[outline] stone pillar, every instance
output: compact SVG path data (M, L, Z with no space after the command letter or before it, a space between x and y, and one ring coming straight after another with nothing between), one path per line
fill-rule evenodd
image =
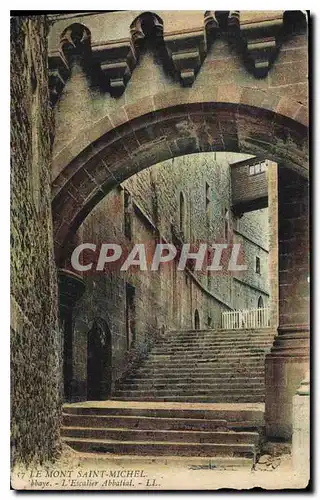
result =
M310 475L310 386L309 373L308 373L299 388L293 399L293 424L292 447L292 460L294 471L305 478L307 483Z
M64 399L68 401L72 400L72 361L73 333L73 309L76 303L84 293L85 289L85 285L83 279L78 275L67 269L59 269L58 272L59 294L60 304L60 325L63 332L63 368L64 390Z
M270 300L269 306L270 312L270 327L275 330L278 326L279 322L279 294L278 271L278 165L274 162L268 161L268 168L267 172L268 180L268 212L269 234L269 255L268 259Z
M309 270L308 181L294 172L280 167L278 179L278 225L279 273L279 322L278 333L270 353L266 358L266 409L265 413L266 423L266 434L269 439L275 439L290 440L292 436L292 400L309 366Z

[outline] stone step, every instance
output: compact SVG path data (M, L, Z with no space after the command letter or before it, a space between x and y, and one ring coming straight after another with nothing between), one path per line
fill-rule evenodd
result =
M228 424L227 420L221 419L189 418L155 417L151 416L119 415L115 415L67 414L63 413L62 420L64 426L79 427L79 426L105 428L124 428L140 430L181 430L204 431L213 431L219 429L228 430Z
M264 345L268 347L273 345L275 339L257 339L253 340L247 339L199 339L191 341L191 340L168 342L163 342L155 344L153 348L183 348L206 348L226 345L227 346L259 347Z
M174 358L182 360L186 357L192 359L197 354L207 359L218 358L224 359L228 358L232 360L236 358L255 358L259 359L265 357L267 353L263 350L260 350L257 352L249 350L241 350L233 349L227 350L221 349L219 350L208 351L206 350L202 351L202 350L189 354L187 351L183 352L177 352L172 355L167 353L159 354L150 352L146 361L150 359L150 358L154 359L158 358L159 360L166 359L166 358L171 361Z
M215 355L219 354L236 353L242 356L246 356L248 354L254 354L262 356L266 356L270 351L272 346L264 347L266 348L260 346L256 348L237 349L237 348L233 346L227 347L220 347L216 346L215 348L205 348L201 347L197 348L181 349L170 349L152 350L149 354L149 356L170 357L178 357L185 356L192 357L198 355L203 356L207 354L207 357L217 356Z
M149 360L144 363L139 370L142 369L150 369L154 370L159 369L171 370L186 369L190 368L194 369L201 368L206 368L211 369L216 367L219 368L228 368L232 369L238 366L254 367L252 366L260 367L264 367L265 363L264 357L258 358L243 358L235 358L230 360L226 359L221 359L215 360L209 359L196 359L192 361L185 360L170 361L165 362L160 360Z
M234 342L226 343L228 342L218 342L215 344L203 344L199 342L199 344L190 344L190 346L182 346L178 344L176 345L164 345L152 348L151 354L164 354L172 352L174 353L185 352L211 351L213 352L217 349L223 349L225 350L231 348L238 349L242 351L248 350L253 351L257 349L265 351L270 349L273 345L269 342L264 343L258 342L255 344L251 344L249 345L244 343L238 344Z
M243 356L239 355L228 358L227 356L221 356L206 358L186 358L181 357L176 359L176 363L174 358L168 359L154 358L148 359L140 366L156 365L154 366L161 365L166 366L166 367L192 364L197 365L210 364L215 365L219 364L232 366L239 363L248 364L260 363L264 364L265 360L265 356L259 356L255 355L251 356Z
M218 334L220 335L212 334L192 335L184 334L186 335L180 334L182 335L163 337L157 340L157 344L172 343L179 343L185 341L191 342L204 341L210 341L214 342L221 341L237 341L241 342L262 341L269 341L278 335L274 333L265 333L261 334L255 333L247 333L245 334L238 332L234 333L228 334Z
M234 341L228 342L221 341L215 343L211 342L205 343L201 342L195 343L185 343L167 344L155 345L150 352L162 352L164 353L174 351L172 352L199 351L197 350L203 351L207 350L214 351L217 349L238 349L242 351L260 349L265 351L271 349L273 345L273 342L261 342L261 341L249 343L248 342L244 343L238 343Z
M233 331L226 332L220 331L214 332L207 331L198 333L196 332L181 332L175 335L164 335L157 339L158 342L162 342L179 340L183 338L192 340L200 338L222 339L226 338L235 339L244 339L265 338L267 339L276 337L278 332L274 331L263 332L259 331L253 331L231 330Z
M240 358L249 358L256 357L258 358L265 357L266 351L260 349L254 350L236 350L218 349L213 351L203 350L205 351L200 350L191 352L186 351L167 353L155 353L151 352L148 357L148 360L170 361L174 360L195 359L201 358L208 359L213 359L217 358L224 359L226 358L231 359L242 357Z
M258 445L259 441L259 434L255 432L214 431L216 432L205 431L171 430L149 430L117 428L80 427L62 426L61 432L62 437L103 439L121 441L154 441L182 442L220 444L237 444L241 443Z
M201 377L221 377L221 381L224 378L228 379L233 376L252 377L260 376L264 376L264 363L256 364L230 364L226 365L217 363L218 364L197 364L192 368L192 364L188 364L175 367L174 366L156 365L151 365L142 367L126 379L139 378L161 378L184 377L191 378L192 376Z
M126 390L122 388L118 390L113 394L116 396L121 396L125 399L128 399L132 396L138 396L147 401L159 396L198 396L210 396L215 397L229 395L236 395L240 394L244 395L249 394L256 395L265 393L265 386L255 386L249 385L241 388L235 388L227 387L223 388L218 386L216 388L212 387L204 388L191 388L187 386L180 388L174 388L170 387L163 389L136 389Z
M193 391L199 390L222 389L220 390L249 388L251 389L260 388L264 388L265 384L264 379L254 380L250 378L243 382L231 381L218 381L215 383L209 383L203 378L201 382L195 383L185 383L174 381L169 382L165 380L160 383L155 383L154 380L147 379L133 383L127 380L127 381L119 386L117 390L158 390L165 389L177 391L180 390L189 389Z
M182 379L178 376L169 378L163 377L149 379L151 377L136 377L128 378L122 383L117 385L123 387L125 385L131 386L134 385L148 385L152 387L171 385L183 385L196 386L204 384L208 385L235 384L245 384L249 382L256 384L264 384L265 380L263 375L251 377L238 377L233 373L228 377L210 377L206 376L200 377L192 377Z
M88 402L84 404L79 403L67 404L63 405L63 413L66 415L90 415L101 416L105 415L110 416L124 416L147 417L182 419L197 419L226 420L230 422L252 421L255 425L263 425L264 419L264 411L263 406L239 405L212 405L202 404L194 406L193 404L183 404L149 403L147 402L143 403L117 402L112 401L108 402L98 402L94 403Z
M219 335L238 334L244 335L257 334L261 335L264 334L277 334L277 329L273 328L247 328L237 329L233 328L228 330L220 328L221 329L212 329L190 330L186 329L182 330L169 330L164 333L161 338L166 338L175 337L183 335L191 335L193 336L203 334Z
M222 360L202 360L196 357L193 361L187 360L181 361L177 361L177 364L166 362L154 361L145 363L139 368L137 368L137 371L146 370L150 370L154 371L161 370L173 371L180 370L185 370L187 371L193 368L194 370L203 369L208 369L221 368L232 373L233 370L237 368L246 367L250 369L254 367L257 368L264 368L265 364L265 359L255 360L238 359L230 361L230 362Z
M240 456L250 458L255 456L255 444L222 444L200 443L191 443L160 441L149 442L147 441L115 441L108 439L93 439L64 437L63 441L76 450L81 452L104 453L111 453L133 455L156 455L195 456L226 456L231 457Z
M212 338L216 339L231 338L271 338L276 336L278 332L267 330L269 331L255 330L238 330L223 331L184 331L174 334L166 335L159 339L160 341L180 339L187 338L185 339L202 338Z
M157 378L190 378L194 376L201 377L211 377L220 376L227 379L235 375L249 376L256 377L257 375L264 376L264 365L256 366L231 366L231 365L219 367L218 366L212 367L193 367L189 364L188 368L182 367L184 368L169 369L165 367L144 368L142 367L128 378L144 378L148 377Z
M156 462L158 467L163 465L167 467L183 467L186 469L217 470L222 470L237 471L240 469L250 471L254 465L253 458L235 457L212 457L180 456L172 456L166 455L158 456L146 455L142 456L136 455L121 455L108 453L107 459L110 464L114 464L123 467L123 464L130 462L130 469L127 470L129 476L128 481L131 477L131 473L138 469L138 473L145 469L146 465L150 465L154 466Z
M150 354L167 354L168 352L172 352L176 354L183 352L187 352L191 354L194 352L203 352L210 351L208 352L224 351L233 350L231 351L251 352L262 351L264 352L270 349L273 345L266 345L264 346L260 344L254 345L241 345L239 346L234 343L227 344L223 343L217 344L216 345L209 347L205 345L204 346L200 344L188 348L184 347L169 347L165 346L160 348L161 347L154 347L150 352Z
M198 395L192 395L158 396L149 397L147 401L160 402L183 402L206 403L263 403L265 400L265 395L260 394L254 395L256 394L243 395L243 393L231 395L229 394L222 395L218 395L215 397L207 395L200 396ZM119 401L145 401L145 396L131 396L127 398L123 396L112 396L112 400Z
M221 337L203 336L194 338L188 337L173 338L169 340L163 340L158 342L155 346L170 345L178 345L182 346L190 344L190 345L199 344L205 344L213 343L213 344L226 342L231 343L231 342L236 343L252 344L260 342L266 342L272 344L275 338L276 337L269 335L271 336L240 337L235 336Z
M261 328L244 328L240 330L229 329L223 328L202 328L198 330L196 330L192 328L188 329L170 330L166 330L165 336L166 335L177 335L180 333L196 333L201 332L199 333L208 332L217 332L217 333L221 332L221 333L237 331L237 332L241 331L242 332L271 332L275 330L269 326L265 326Z
M201 358L201 361L209 361L217 359L220 359L225 362L229 360L231 362L235 360L242 359L250 361L255 360L265 360L265 353L251 353L253 354L248 353L244 354L245 353L235 353L237 352L232 353L228 356L227 352L223 354L217 353L213 355L208 355ZM180 362L187 358L187 360L189 356L181 354L171 357L169 356L166 360L166 356L154 355L150 354L148 358L145 360L144 365L149 361L155 362L159 361L160 362L164 362L164 361L172 363L175 359ZM194 356L189 359L194 359Z

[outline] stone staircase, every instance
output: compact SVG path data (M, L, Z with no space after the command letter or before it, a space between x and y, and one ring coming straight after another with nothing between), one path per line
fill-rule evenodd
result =
M189 465L208 465L226 468L251 467L255 461L260 438L258 430L263 427L263 405L214 405L182 403L148 403L108 401L104 402L89 402L64 405L62 434L64 442L79 452L104 453L110 454L110 459L144 457L149 461L162 457L167 463L178 456Z
M265 356L270 350L274 337L274 331L267 329L257 330L206 330L170 332L153 348L144 363L133 373L120 383L115 392L112 399L119 400L142 401L220 402L242 402L246 403L263 402L265 394L264 369Z
M274 332L268 329L255 331L203 331L184 331L170 332L153 348L145 362L120 384L111 401L87 402L64 405L62 435L65 442L79 452L106 453L113 459L144 460L165 460L166 464L178 459L192 466L216 468L228 468L251 467L255 461L264 427L264 360L273 343Z

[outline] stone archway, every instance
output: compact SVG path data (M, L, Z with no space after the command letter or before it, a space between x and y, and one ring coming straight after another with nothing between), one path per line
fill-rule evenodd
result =
M53 216L56 259L59 265L63 260L64 248L68 239L98 202L113 188L128 177L152 165L173 157L199 152L222 151L249 153L267 157L303 175L308 176L308 147L307 114L305 106L292 100L265 91L233 85L224 85L193 91L182 89L147 97L131 105L120 107L116 114L107 115L66 146L53 161Z
M89 331L87 343L87 400L101 400L106 399L110 396L111 388L112 355L111 334L110 328L106 322L100 318L94 320L91 330Z

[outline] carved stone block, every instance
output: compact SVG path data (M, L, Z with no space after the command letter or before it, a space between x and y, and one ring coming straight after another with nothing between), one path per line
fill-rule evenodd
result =
M207 47L205 30L203 29L196 32L171 35L165 35L164 38L165 45L169 58L171 58L173 65L181 80L183 86L191 86L193 83L204 59L207 52Z
M266 76L278 51L279 45L279 37L283 24L283 11L272 11L260 12L240 11L240 32L243 39L247 57L251 62L254 75L261 78Z
M124 91L128 82L131 78L132 72L137 62L137 58L134 47L131 41L118 42L119 43L96 46L91 47L94 60L100 64L101 71L106 78L112 96L117 97L121 95Z

